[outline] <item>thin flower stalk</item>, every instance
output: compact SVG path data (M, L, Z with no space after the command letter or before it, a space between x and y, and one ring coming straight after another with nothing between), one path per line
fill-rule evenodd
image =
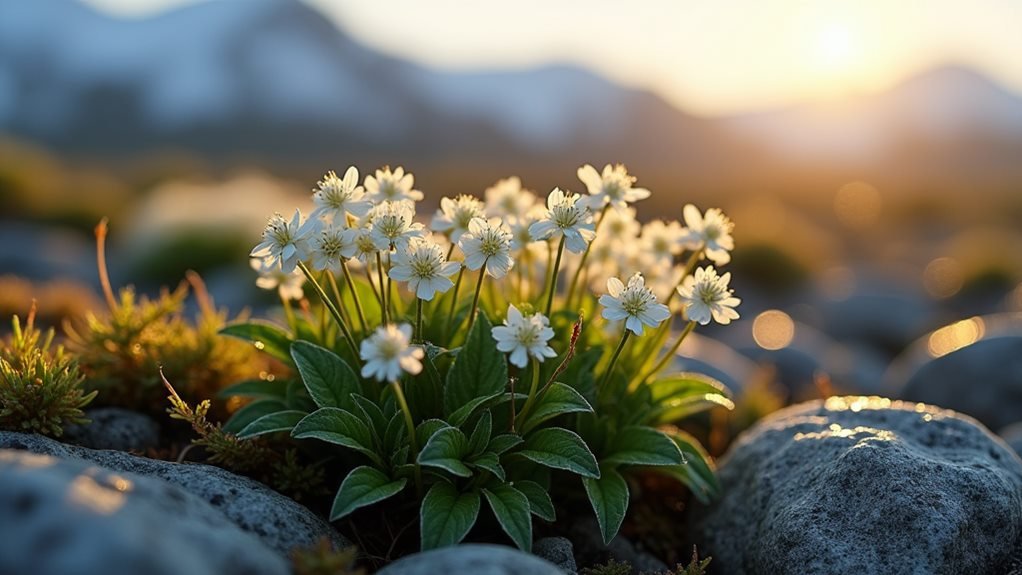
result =
M316 279L313 273L300 259L297 264L317 292L324 304L328 309L338 324L348 344L351 348L356 365L360 366L359 361L359 348L356 344L351 332L340 313L325 291Z

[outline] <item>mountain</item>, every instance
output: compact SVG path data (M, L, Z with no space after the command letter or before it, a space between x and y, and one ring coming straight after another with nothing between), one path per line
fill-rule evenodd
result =
M202 2L145 19L123 20L106 16L72 0L37 0L0 3L0 129L71 151L122 152L146 147L181 146L207 153L259 153L288 157L374 151L442 157L453 154L486 157L513 151L536 157L565 150L613 153L622 135L637 128L667 136L675 130L699 133L706 122L685 115L651 93L623 88L578 67L554 66L518 72L459 73L434 70L377 53L352 40L318 12L296 0L248 0L244 2Z
M905 185L921 186L927 182L975 182L984 179L1022 181L1022 99L973 70L949 66L918 75L880 94L722 118L694 117L675 107L653 92L622 87L585 69L561 64L526 70L457 72L437 70L379 53L355 41L319 12L297 0L210 1L193 4L147 18L118 20L73 0L0 1L0 132L38 142L66 153L121 158L126 153L182 148L214 160L240 158L273 166L336 165L338 161L368 164L396 162L454 170L458 166L500 167L528 175L587 162L621 161L644 175L643 183L714 192L731 189L756 191L792 187L794 174L825 173L837 178L897 175Z

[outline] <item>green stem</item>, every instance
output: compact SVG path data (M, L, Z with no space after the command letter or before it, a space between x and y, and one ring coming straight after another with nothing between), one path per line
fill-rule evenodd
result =
M422 316L423 300L419 298L416 298L416 313L415 328L414 332L413 341L422 341Z
M518 428L523 423L525 418L536 400L540 376L540 369L538 361L532 361L532 379L529 392L528 397L521 411L515 420L519 423ZM514 398L512 395L512 403L514 402Z
M665 367L675 355L680 346L686 338L694 329L696 325L696 321L689 321L675 342L669 350L653 368L642 377L634 380L633 384L628 387L630 392L653 376Z
M344 305L340 290L334 275L328 271L325 271L324 274L328 279L333 293L336 300L335 304L340 312L347 325L353 325L350 317Z
M458 296L463 275L464 275L465 269L464 264L459 268L459 272L454 285L451 303L447 321L445 325L445 339L454 320L455 314L457 308Z
M375 284L375 280L372 276L371 267L371 263L367 260L363 267L364 272L368 282L372 290L376 300L378 304L382 306L382 302L380 294Z
M289 299L283 296L278 289L278 294L282 302L283 307L287 323L293 334L297 334L297 324L292 305Z
M686 263L686 265L680 278L679 279L677 286L681 286L686 278L692 273L696 265L701 258L705 248L705 245L699 245L701 246L692 253ZM671 302L676 294L678 289L674 288L668 295L664 303L669 307Z
M549 290L547 299L545 315L549 318L551 313L553 300L556 289L557 275L562 257L565 243L565 238L563 233L558 244L555 262L550 271Z
M332 302L309 268L303 262L299 261L298 266L312 284L320 297L341 329L345 338L353 353L353 358L357 367L356 371L361 370L361 362L358 349L350 330L344 321L338 309L334 306Z
M479 277L476 286L473 298L471 309L469 316L469 324L466 333L470 333L475 321L475 317L477 309L483 281L486 275L485 270L486 270L485 265L487 257L483 265L479 270Z
M593 242L590 242L586 247L582 255L574 274L566 295L566 303L570 310L573 299L575 290L578 284L582 271L585 267ZM595 223L594 234L597 233L605 218L606 213L610 207L609 203L603 207L599 213L599 220Z
M346 261L342 260L342 271L352 296L356 311L363 333L367 333L368 329L363 308L355 285L349 270L347 266Z
M597 389L599 394L605 388L610 378L617 361L631 334L630 330L625 329L621 339L613 354Z
M418 456L418 449L414 422L411 413L399 382L395 381L391 383L398 404L403 413L409 436L409 441L411 448L413 461L417 462L414 465L414 473L417 492L420 497L423 493L421 473L421 468L417 460Z
M388 250L386 260L387 272L385 275L387 284L386 291L387 289L386 297L388 305L388 317L392 319L397 315L397 307L393 293L393 281L389 274L389 272L392 266L391 258L391 254Z
M387 302L388 293L386 291L384 280L384 275L382 258L380 250L376 252L377 272L379 280L380 293L381 311L381 320L384 327L388 326L388 314L389 312Z

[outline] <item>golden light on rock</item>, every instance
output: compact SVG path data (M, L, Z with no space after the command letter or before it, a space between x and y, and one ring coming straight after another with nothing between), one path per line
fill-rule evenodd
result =
M761 313L754 319L752 333L754 340L761 348L769 350L778 350L787 347L793 340L795 333L794 323L789 315L779 310L769 310Z
M944 299L953 296L961 290L964 280L964 273L961 265L956 259L948 257L940 257L931 261L926 267L923 274L923 283L926 290L933 298Z
M70 483L67 495L68 502L87 508L96 513L106 515L116 512L124 505L126 492L130 491L132 486L131 482L118 476L112 476L102 483L99 482L89 474L94 468L78 476Z
M837 192L834 199L834 211L839 221L846 226L853 229L863 229L875 224L879 218L882 206L882 199L878 190L873 186L864 182L856 181L842 186Z
M940 357L973 344L984 336L986 327L982 318L974 317L941 328L933 332L928 339L928 352L933 358Z

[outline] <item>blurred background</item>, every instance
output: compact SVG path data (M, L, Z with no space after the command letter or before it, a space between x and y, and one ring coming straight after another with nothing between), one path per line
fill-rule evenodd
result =
M500 178L516 175L542 195L554 186L584 191L574 172L583 164L624 163L654 195L637 206L640 219L680 218L684 203L723 208L736 223L732 270L743 319L730 329L706 331L683 348L692 369L706 369L767 407L836 390L906 395L927 364L997 337L1010 342L966 365L992 365L1022 404L1022 364L1003 359L1022 356L1018 314L1022 309L1022 4L1011 0L939 1L644 1L520 0L516 2L300 0L0 0L0 314L24 313L33 297L50 323L96 305L98 290L92 229L102 216L110 217L110 271L115 286L133 283L146 292L177 283L189 268L201 272L218 302L235 310L274 298L256 290L246 257L269 213L306 205L312 188L325 171L403 165L426 194L426 214L445 195L481 192ZM941 368L924 377L975 383L975 372Z

